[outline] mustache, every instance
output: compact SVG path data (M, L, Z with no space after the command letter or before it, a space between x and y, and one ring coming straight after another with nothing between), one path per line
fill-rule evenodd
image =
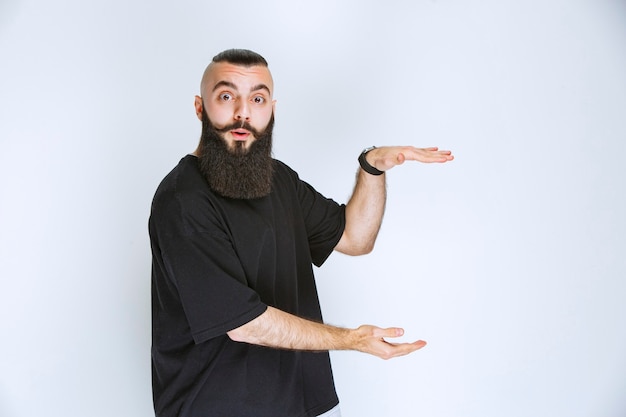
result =
M260 132L249 124L249 123L243 120L240 122L236 122L226 126L222 128L218 128L215 126L213 126L214 130L221 133L225 133L232 130L239 129L244 129L250 131L254 136L258 138L261 132Z
M245 129L252 133L257 139L260 136L262 132L260 132L244 120L227 125L221 128L219 128L212 123L208 116L206 108L203 104L202 114L203 118L203 123L209 125L211 129L217 132L221 133L225 133L231 130L240 129Z

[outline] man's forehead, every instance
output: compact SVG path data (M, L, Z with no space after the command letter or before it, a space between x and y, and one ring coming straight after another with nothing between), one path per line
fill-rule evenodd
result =
M220 84L227 82L241 88L250 88L261 84L266 85L271 94L273 89L273 80L268 67L260 65L247 66L237 65L225 62L211 63L207 68L203 77L202 84L202 89L204 93L210 92L205 89L211 90Z

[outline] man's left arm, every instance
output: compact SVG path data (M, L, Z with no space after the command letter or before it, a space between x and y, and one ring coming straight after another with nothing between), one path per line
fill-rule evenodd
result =
M366 152L363 156L364 160L361 165L365 164L369 172L361 167L359 168L353 193L346 206L346 225L342 236L335 249L340 252L348 255L363 255L372 251L381 225L385 207L386 197L386 176L384 172L407 161L416 161L426 163L441 163L450 161L454 158L451 151L440 150L436 147L420 148L409 146L386 147L374 148Z

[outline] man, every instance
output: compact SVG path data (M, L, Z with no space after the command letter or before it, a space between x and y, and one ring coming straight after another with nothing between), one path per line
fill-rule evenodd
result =
M333 250L352 256L371 252L382 220L385 201L385 171L408 160L427 162L445 162L453 159L451 153L434 148L392 147L372 148L362 153L354 192L346 206L323 197L286 165L271 157L271 143L274 118L273 81L264 57L247 50L226 50L215 57L206 70L201 81L201 95L195 98L195 111L202 124L201 142L194 153L185 157L161 183L154 197L149 225L153 258L152 289L153 323L153 388L156 416L229 417L299 417L340 415L329 360L328 350L357 350L386 359L410 353L424 346L425 342L391 344L384 339L402 336L403 329L363 325L356 329L338 328L323 323L311 264L320 266Z

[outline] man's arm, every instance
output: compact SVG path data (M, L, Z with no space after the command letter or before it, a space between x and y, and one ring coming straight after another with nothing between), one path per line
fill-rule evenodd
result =
M354 350L374 355L383 359L387 359L408 354L426 345L426 342L420 340L412 343L402 343L396 344L385 341L385 337L389 338L402 336L404 332L402 328L390 328L384 329L368 325L361 326L356 329L349 329L332 326L303 319L269 306L265 312L253 320L229 332L228 336L234 341L285 349L313 351L340 350Z
M344 232L335 250L350 255L359 255L366 254L372 251L382 222L386 199L386 175L372 175L359 168L355 187L352 195L346 207L346 224ZM380 171L386 171L407 161L417 161L425 163L431 163L435 162L442 163L454 159L450 151L440 151L437 147L423 148L417 148L408 146L374 148L364 156L369 164Z

